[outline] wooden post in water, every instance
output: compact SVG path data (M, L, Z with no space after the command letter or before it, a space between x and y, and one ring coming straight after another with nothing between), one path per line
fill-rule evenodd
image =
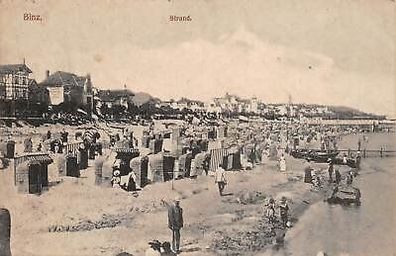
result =
M8 210L4 208L0 208L0 255L3 256L11 256L10 244L11 222L10 214Z

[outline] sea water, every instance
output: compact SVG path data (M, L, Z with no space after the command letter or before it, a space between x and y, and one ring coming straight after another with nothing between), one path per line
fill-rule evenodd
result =
M285 248L270 253L274 255L316 255L320 251L326 252L328 256L339 255L396 255L396 157L380 158L364 158L360 174L352 183L362 191L361 206L349 206L331 205L324 202L320 202L310 207L307 211L287 234ZM394 145L395 139L394 135L384 134L371 134L368 139L368 146L385 145L388 150L395 149ZM357 143L357 138L349 135L346 139Z

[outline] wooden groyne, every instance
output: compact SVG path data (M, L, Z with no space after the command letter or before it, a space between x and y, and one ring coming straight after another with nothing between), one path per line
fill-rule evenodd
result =
M386 150L381 148L379 149L363 149L359 151L358 150L348 149L338 149L339 153L340 152L339 156L341 156L344 154L346 154L348 156L356 156L360 151L360 154L362 158L375 157L395 157L396 155L396 150Z

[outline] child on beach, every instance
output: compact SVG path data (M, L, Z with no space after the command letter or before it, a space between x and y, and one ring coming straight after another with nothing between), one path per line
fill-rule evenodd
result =
M289 206L288 206L286 197L282 197L282 198L279 205L280 215L282 223L284 227L287 227L288 219Z
M219 192L220 196L223 196L223 191L227 183L225 175L225 171L222 166L222 164L219 164L219 165L215 172L215 183L219 184L218 185Z
M286 170L286 161L284 156L282 153L281 159L280 157L279 164L280 170L281 172L285 172Z
M342 178L340 173L339 169L336 169L335 172L335 180L336 184L339 184L340 183Z
M266 204L266 208L265 213L267 219L270 224L272 224L274 223L276 219L275 212L275 200L271 197L269 200L268 204Z
M331 158L329 158L327 162L328 162L328 166L329 182L332 183L333 181L333 177L334 167L333 162Z
M121 174L119 170L115 170L113 173L113 178L112 176L111 183L113 188L120 188L120 184L121 180L120 175Z

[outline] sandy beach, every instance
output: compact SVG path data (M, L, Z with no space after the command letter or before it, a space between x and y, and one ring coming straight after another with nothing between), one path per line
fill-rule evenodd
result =
M316 193L309 192L310 186L301 182L304 164L302 160L287 158L289 164L294 169L287 173L279 173L276 161L268 161L252 170L226 173L229 184L226 189L228 196L220 197L212 177L202 176L195 180L175 180L172 188L171 182L154 184L146 187L136 195L124 191L94 186L94 171L92 167L83 172L80 179L65 177L60 183L39 196L17 194L14 187L7 182L12 174L11 169L1 173L1 193L9 195L3 205L12 211L12 241L13 255L114 255L123 251L141 256L147 247L147 242L153 239L164 241L170 239L170 233L167 227L166 209L160 199L170 201L177 195L183 196L182 204L185 214L185 226L182 231L182 243L183 255L210 255L236 253L241 255L252 254L271 246L274 237L266 237L265 241L257 246L246 244L222 244L227 236L231 239L241 235L246 235L251 231L256 231L259 223L264 217L264 199L270 195L277 199L285 195L290 201L292 219L295 221L310 204L318 200L320 196ZM70 232L48 232L54 226L63 227L75 225L84 221L98 221L106 218L109 222L119 220L114 227L88 231Z
M327 189L318 192L312 190L312 185L303 182L305 160L286 156L287 172L279 172L278 161L267 158L251 170L231 171L227 172L228 185L225 190L226 195L220 198L213 176L200 176L196 179L185 179L152 184L139 191L133 193L107 187L95 186L94 160L90 160L88 169L81 171L81 178L61 177L57 174L56 162L57 156L52 154L55 163L49 166L49 178L51 185L48 190L40 195L25 195L17 193L12 181L13 175L12 165L0 173L0 193L7 196L0 203L0 207L9 208L12 217L11 246L13 255L116 255L122 252L127 252L133 255L143 255L148 247L147 243L152 240L169 241L172 235L167 227L167 209L161 200L172 201L177 195L182 198L181 206L184 210L185 225L181 232L181 255L264 255L280 246L275 243L276 237L266 221L264 212L266 200L271 196L277 200L284 196L288 199L292 227L310 206L323 199ZM325 180L327 164L312 163L311 165ZM29 134L35 132L38 139L49 127L40 127L39 130L32 129ZM341 167L342 175L350 169ZM354 144L355 140L348 136L349 143ZM54 127L54 131L61 130Z

